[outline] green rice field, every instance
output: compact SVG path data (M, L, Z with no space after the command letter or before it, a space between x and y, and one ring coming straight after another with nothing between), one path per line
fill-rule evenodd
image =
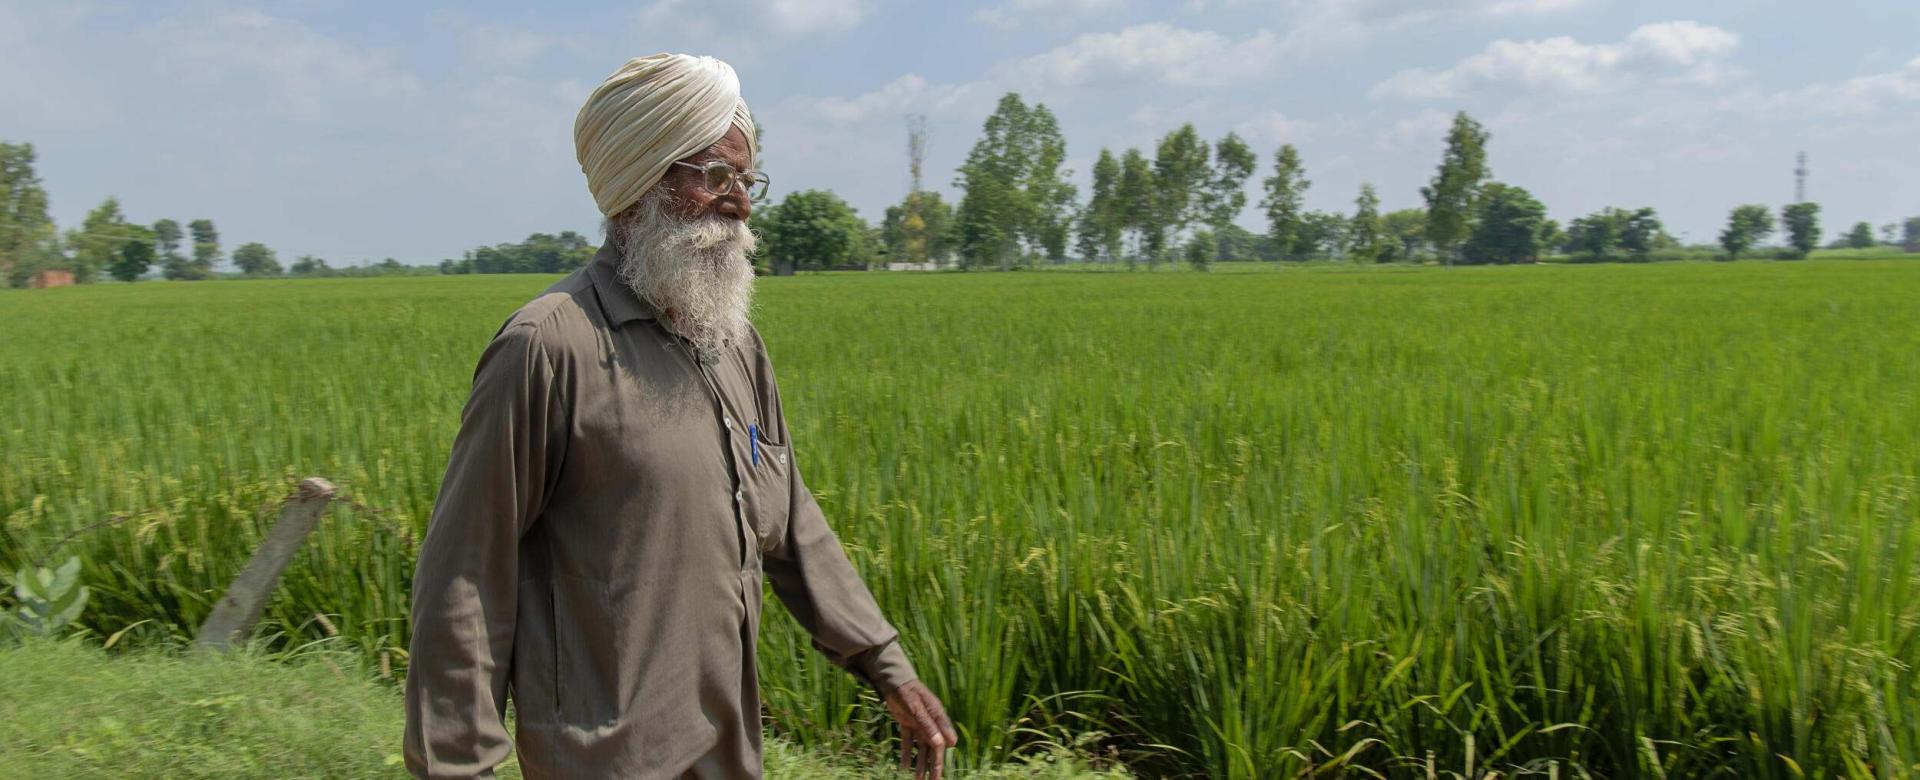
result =
M1149 777L1903 778L1920 773L1920 260L1445 268L1227 267L1206 273L827 274L761 280L759 323L772 352L805 478L962 733L964 765L980 766L1074 742ZM0 295L0 570L43 555L68 534L94 595L82 623L120 648L166 644L191 635L300 476L325 475L345 491L288 574L261 630L270 648L338 637L391 677L404 673L409 576L479 351L506 316L554 278L506 276L101 285ZM882 749L883 711L852 679L816 656L782 611L770 608L761 658L769 730L793 745Z

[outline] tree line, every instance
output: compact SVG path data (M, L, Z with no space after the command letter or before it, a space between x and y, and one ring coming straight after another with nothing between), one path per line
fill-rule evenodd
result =
M89 283L108 278L131 282L157 274L166 280L191 281L211 279L223 275L215 267L224 260L230 260L239 277L392 275L421 272L390 258L373 265L335 268L321 258L303 254L285 267L274 250L256 241L236 246L229 257L223 253L220 233L211 219L194 219L184 223L167 217L146 225L128 221L117 198L110 196L87 214L79 227L60 233L49 215L47 193L34 168L36 157L32 144L0 142L0 276L7 286L22 287L43 271L70 272L75 283Z
M831 190L800 190L754 210L750 223L762 239L754 262L777 273L802 269L869 268L891 261L1000 271L1077 261L1134 269L1184 262L1200 269L1228 260L1475 264L1528 263L1555 254L1574 262L1645 261L1691 257L1804 257L1822 244L1819 204L1790 203L1777 213L1761 203L1736 206L1714 245L1685 247L1668 233L1654 208L1605 208L1562 225L1546 217L1546 206L1524 188L1493 179L1489 159L1490 132L1465 112L1456 113L1447 134L1445 151L1416 208L1382 212L1379 193L1362 183L1349 214L1308 210L1304 198L1313 185L1299 149L1289 143L1274 150L1256 202L1249 204L1248 185L1259 173L1260 157L1234 132L1209 143L1189 122L1159 138L1150 156L1139 149L1101 149L1090 171L1090 190L1083 201L1066 168L1067 141L1048 107L1010 93L1000 99L953 179L957 204L918 186L925 125L909 138L914 186L872 226ZM112 196L91 211L78 228L61 233L52 222L31 145L0 142L0 277L19 287L43 270L63 270L81 284L108 277L132 282L154 274L175 281L213 278L223 257L220 234L211 219L130 223ZM597 249L584 235L564 231L476 249L439 263L438 273L564 273L583 266ZM252 241L232 250L233 275L248 277L381 275L436 272L387 259L369 266L333 268L324 259L305 254L284 266L272 248ZM1858 222L1827 247L1863 249L1892 244L1920 253L1920 217L1878 227ZM1237 223L1251 204L1264 219L1265 231L1249 231ZM1785 246L1763 250L1761 244L1777 233Z
M441 260L438 268L440 274L551 273L564 273L583 267L599 249L576 231L563 231L556 235L537 233L522 242L484 246L465 252L461 258Z
M1683 246L1666 230L1654 208L1605 208L1562 225L1547 217L1545 205L1523 187L1494 180L1489 161L1490 132L1464 111L1456 114L1447 133L1446 149L1429 184L1421 188L1422 207L1383 212L1377 188L1363 183L1348 214L1308 210L1304 199L1312 184L1299 149L1289 144L1275 149L1256 204L1267 228L1258 234L1238 226L1260 160L1246 141L1232 132L1209 143L1188 123L1158 139L1150 156L1139 149L1101 149L1090 171L1090 191L1083 201L1064 167L1067 143L1051 110L1011 93L1001 98L956 174L957 206L916 187L873 228L832 193L816 190L793 193L777 206L756 211L754 220L764 239L762 255L776 268L864 267L880 259L1000 270L1075 261L1138 268L1183 262L1202 268L1223 260L1394 262L1465 264L1527 263L1555 254L1574 262L1750 257L1777 228L1786 246L1766 253L1767 257L1804 257L1820 244L1819 204L1790 203L1776 216L1763 204L1735 207L1716 246ZM1834 247L1902 246L1920 253L1920 216L1897 225L1856 224Z

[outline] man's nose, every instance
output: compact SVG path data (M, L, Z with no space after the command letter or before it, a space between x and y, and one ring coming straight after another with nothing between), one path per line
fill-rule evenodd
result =
M751 209L751 201L741 187L736 186L726 195L716 198L713 203L713 209L716 213L744 221L749 218Z

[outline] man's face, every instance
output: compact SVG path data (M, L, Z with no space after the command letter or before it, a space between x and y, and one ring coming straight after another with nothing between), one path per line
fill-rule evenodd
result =
M675 217L688 221L713 216L744 221L750 216L751 204L748 194L737 181L725 196L716 196L706 190L703 171L681 165L670 165L661 181L672 193L672 211ZM738 127L731 127L724 136L712 145L681 160L697 167L716 160L730 164L737 170L744 171L751 167L745 135Z
M661 309L672 329L693 343L704 359L716 359L727 343L740 341L748 331L754 273L749 258L757 241L745 222L750 212L749 195L735 184L726 195L716 196L706 190L704 171L671 165L667 174L632 206L609 221L608 240L620 251L619 276L636 295ZM713 145L684 159L692 165L718 161L744 169L749 162L744 134L734 129Z

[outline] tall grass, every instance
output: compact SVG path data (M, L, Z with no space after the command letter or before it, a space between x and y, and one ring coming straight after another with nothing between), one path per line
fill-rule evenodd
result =
M1152 773L1236 778L1350 771L1620 777L1903 777L1920 770L1920 524L1920 263L1816 260L1798 263L1255 271L1214 274L831 275L763 280L760 325L773 351L805 475L926 676L958 721L970 763L998 759L1064 734L1097 731ZM335 632L401 665L412 541L428 515L475 357L502 317L550 281L523 276L106 287L0 295L1 564L37 555L67 530L119 515L127 519L76 541L96 596L84 622L129 643L191 631L239 565L294 476L326 474L360 502L327 517L268 612L270 629L292 644ZM775 731L804 743L836 743L881 729L871 697L819 659L786 617L773 614L763 638L762 676Z

